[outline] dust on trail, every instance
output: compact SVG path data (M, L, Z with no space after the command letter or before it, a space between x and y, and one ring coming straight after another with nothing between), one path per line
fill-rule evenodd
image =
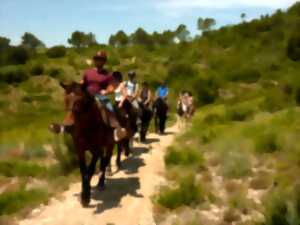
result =
M51 199L49 205L34 210L28 218L19 222L19 225L114 225L154 225L155 223L153 219L151 197L155 192L157 187L163 182L164 163L163 159L166 148L171 144L178 129L177 125L167 129L167 134L162 136L154 134L149 134L148 139L149 144L147 145L136 143L132 155L128 158L123 160L123 170L116 173L111 177L107 177L107 181L106 190L100 192L93 188L92 193L92 199L89 208L83 208L80 203L79 198L81 187L81 183L72 184L68 190L62 194L62 199ZM97 174L92 181L92 186L95 186L98 180ZM116 170L113 166L113 172Z

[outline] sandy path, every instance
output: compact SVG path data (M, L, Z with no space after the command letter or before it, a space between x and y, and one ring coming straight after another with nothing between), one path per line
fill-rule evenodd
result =
M148 135L150 145L135 144L135 148L132 155L128 158L123 160L123 170L114 174L112 177L108 177L107 182L106 190L101 192L93 190L92 200L89 208L83 208L80 204L78 197L80 191L81 183L76 183L71 185L69 190L62 194L63 200L52 199L49 204L41 209L36 209L29 218L19 222L20 225L114 225L155 225L152 214L151 196L155 191L157 186L164 181L162 174L164 170L164 165L163 158L166 148L172 143L174 136L178 131L178 127L174 126L167 130L168 135L160 136L153 134ZM92 182L93 186L97 183L98 176L95 176Z

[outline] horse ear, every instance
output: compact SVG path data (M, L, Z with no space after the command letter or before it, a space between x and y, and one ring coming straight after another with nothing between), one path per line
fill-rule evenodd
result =
M60 80L59 84L62 88L66 90L68 85L65 83L61 81Z

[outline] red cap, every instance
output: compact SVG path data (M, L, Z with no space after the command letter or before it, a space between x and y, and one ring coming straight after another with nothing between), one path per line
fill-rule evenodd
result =
M94 56L93 58L96 59L105 59L106 61L107 57L107 53L104 51L98 51Z

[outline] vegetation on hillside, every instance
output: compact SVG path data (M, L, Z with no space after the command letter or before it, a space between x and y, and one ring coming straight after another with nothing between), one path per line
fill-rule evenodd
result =
M297 174L299 163L298 123L300 96L300 35L299 31L300 19L300 4L297 3L285 12L278 10L272 15L266 15L247 23L243 14L241 24L222 27L214 31L215 20L211 18L201 18L194 24L203 32L201 36L192 37L186 26L182 24L175 29L150 34L141 28L130 34L120 31L110 37L109 45L97 44L94 34L75 31L67 42L73 47L55 46L48 48L33 34L25 33L20 46L11 46L9 39L0 36L0 183L14 184L14 178L21 177L16 188L6 188L4 193L0 193L0 202L6 210L0 212L2 214L14 212L24 208L26 204L20 203L15 206L6 205L15 197L24 196L24 201L32 195L34 205L40 200L44 202L49 193L43 191L39 185L37 190L29 191L23 186L31 182L30 177L51 183L63 178L72 170L73 158L69 158L68 149L54 138L47 130L48 123L61 120L63 115L63 92L59 86L60 80L72 80L79 81L84 70L89 67L90 60L94 53L100 49L107 50L109 57L107 67L111 70L120 70L125 74L130 70L136 70L140 81L147 80L153 89L162 81L166 80L171 88L171 105L174 105L178 92L183 89L192 90L200 110L195 117L192 128L178 140L176 147L172 147L166 157L168 169L167 176L173 186L163 188L157 199L158 208L164 212L172 212L185 207L196 209L223 208L222 215L225 221L240 220L240 215L261 215L265 220L257 221L266 224L274 224L274 218L279 218L287 224L297 224L299 220ZM261 204L248 199L245 193L249 190L270 190L256 201L275 203L265 207ZM221 184L212 182L216 177L226 189L224 197L213 190ZM16 166L12 166L11 161L16 159ZM57 161L61 166L57 170Z

